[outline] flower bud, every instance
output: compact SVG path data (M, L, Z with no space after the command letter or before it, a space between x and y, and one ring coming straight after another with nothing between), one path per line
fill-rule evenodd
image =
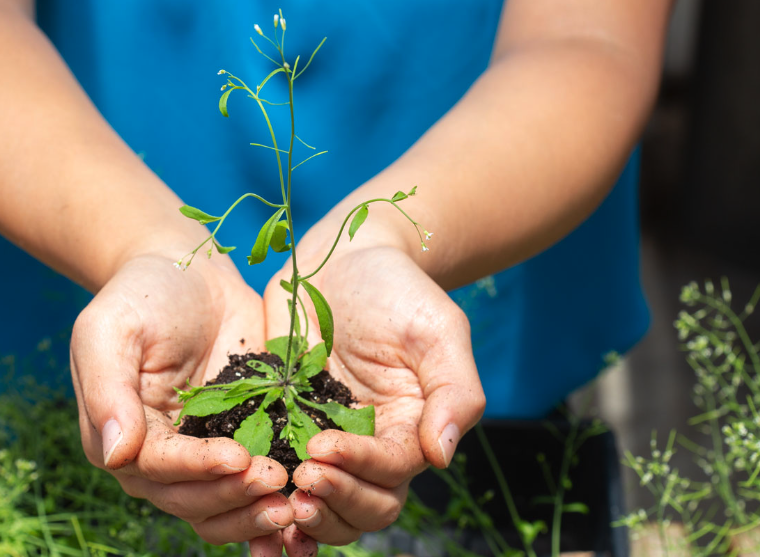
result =
M274 14L274 27L276 28L278 27L279 19L279 14Z
M283 30L284 32L286 29L286 22L285 18L280 18L280 22Z
M254 27L255 31L260 35L263 36L263 33L259 25L257 24L255 24Z

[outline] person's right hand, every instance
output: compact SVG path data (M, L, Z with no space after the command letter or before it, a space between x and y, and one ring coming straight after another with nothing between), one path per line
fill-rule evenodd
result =
M199 256L183 274L174 267L172 259L158 255L140 255L124 264L79 316L72 331L71 366L79 408L82 443L90 462L111 472L129 495L148 499L158 507L191 523L198 534L209 543L242 542L275 532L293 523L292 510L285 496L276 492L287 483L287 473L281 465L265 457L251 457L241 445L227 438L200 439L179 435L172 425L180 406L173 387L184 388L188 379L196 386L214 377L225 364L227 352L263 348L264 324L262 300L243 280L227 256L207 260ZM274 549L265 557L280 557L280 552Z

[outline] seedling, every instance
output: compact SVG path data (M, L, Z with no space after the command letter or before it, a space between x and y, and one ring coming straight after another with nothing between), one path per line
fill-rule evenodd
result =
M327 300L309 280L321 270L330 258L347 225L350 241L368 217L370 204L387 203L395 207L416 228L423 251L429 250L425 242L433 235L425 230L397 204L415 194L416 186L407 192L398 191L392 197L371 199L357 205L346 216L329 251L316 269L308 273L301 273L297 264L291 198L292 172L309 160L327 152L316 152L293 165L296 142L304 149L317 150L296 136L294 113L294 84L309 66L326 39L320 42L303 68L299 69L300 55L290 66L283 50L287 23L280 10L274 17L273 38L268 37L258 25L254 26L256 33L271 45L276 53L272 58L251 38L253 45L260 54L274 65L274 69L252 90L238 77L225 70L217 72L227 78L219 103L219 109L223 116L228 117L227 101L234 91L242 91L258 105L268 128L272 144L251 143L252 146L272 150L276 156L282 197L281 203L271 202L254 193L247 193L236 200L222 216L213 216L187 205L180 208L182 214L197 221L202 225L216 223L215 228L205 240L174 266L185 270L199 251L207 246L206 254L210 258L214 250L221 254L227 254L236 248L221 246L216 239L216 235L233 209L246 198L254 198L273 209L272 215L261 227L248 258L249 266L264 262L270 249L276 253L289 252L293 270L290 281L281 281L281 286L290 296L288 302L290 324L288 336L271 339L266 344L267 351L279 357L282 363L273 365L252 359L246 363L257 373L253 376L222 385L217 384L177 391L184 406L175 425L185 416L208 416L229 410L255 397L263 397L255 412L244 420L234 434L234 439L247 448L252 455L267 455L270 449L274 433L267 409L280 399L287 409L287 423L281 431L280 438L286 440L301 460L307 459L306 444L321 429L304 410L309 407L319 410L345 431L365 435L374 435L374 406L357 409L349 408L336 402L317 403L304 395L313 390L310 379L323 370L333 347L334 326L333 315ZM266 108L279 105L289 106L291 122L289 145L287 150L280 148ZM310 350L307 343L309 321L300 294L301 288L306 292L315 309L322 341ZM273 78L286 79L289 95L288 103L272 103L262 96L266 85ZM304 317L302 330L299 309Z

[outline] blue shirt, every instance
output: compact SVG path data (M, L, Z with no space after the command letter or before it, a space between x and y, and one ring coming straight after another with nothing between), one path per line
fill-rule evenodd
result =
M189 204L218 215L240 194L251 191L277 201L280 189L273 152L251 147L249 143L268 143L268 132L256 104L241 94L229 98L230 119L222 118L217 109L219 88L227 80L215 74L222 68L255 85L271 70L271 64L258 54L247 37L260 39L253 29L254 22L270 33L277 4L269 1L135 0L124 2L41 0L38 7L38 20L106 119L155 172ZM392 163L461 98L488 65L502 6L499 0L418 0L414 2L358 0L351 2L302 2L284 8L287 23L286 54L291 62L301 54L301 66L324 35L329 38L308 70L296 83L296 132L306 142L330 153L315 159L294 173L294 216L298 237L345 195ZM451 294L471 319L476 359L487 396L489 416L532 417L542 415L576 387L595 377L608 351L624 352L643 335L649 318L638 281L637 160L635 153L610 196L582 226L549 250L517 266ZM244 277L259 292L285 259L271 256L262 266L247 267L242 239L253 239L271 210L253 201L236 210L220 234L220 243L242 247L232 254ZM71 287L58 282L69 304L61 304L59 324L72 318L82 299L71 297ZM273 121L283 143L289 130L289 112L272 108ZM271 80L265 98L275 102L288 100L284 80ZM43 334L30 318L20 315L18 335L25 337ZM21 277L18 300L36 296ZM413 184L399 184L397 189L409 189Z

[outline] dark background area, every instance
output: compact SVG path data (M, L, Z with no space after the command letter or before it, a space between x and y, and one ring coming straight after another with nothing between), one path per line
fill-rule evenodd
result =
M742 307L760 281L760 126L760 3L756 0L679 0L670 25L660 96L642 140L641 194L642 244L642 277L652 313L652 326L646 338L618 365L588 389L594 391L596 407L617 432L619 448L647 457L652 430L657 430L662 443L672 427L689 434L688 418L699 413L690 400L695 377L679 349L673 322L682 307L678 299L681 287L690 281L702 282L709 277L718 285L721 275L729 278L735 306ZM629 509L651 505L651 499L631 472L624 472ZM684 474L701 477L689 454L681 449L672 463ZM748 322L751 339L760 342L760 318Z

